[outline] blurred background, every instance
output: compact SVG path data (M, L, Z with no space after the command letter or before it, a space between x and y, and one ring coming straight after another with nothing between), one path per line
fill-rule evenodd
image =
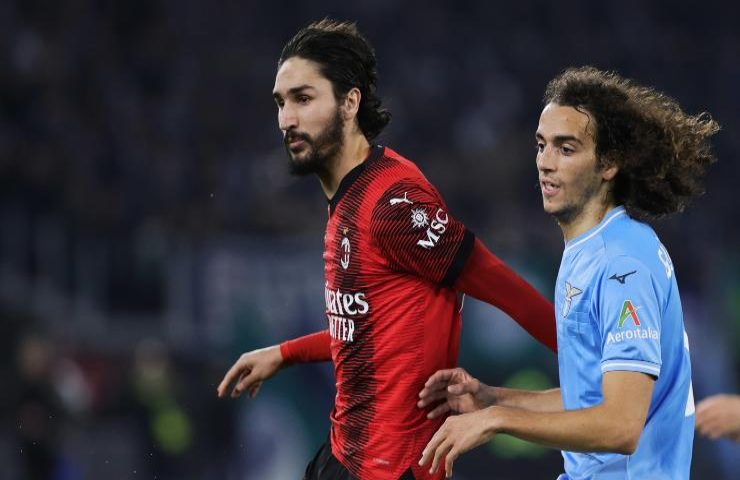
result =
M290 178L271 95L277 59L284 43L303 25L326 16L355 20L378 52L381 93L394 118L380 140L416 162L446 198L452 212L550 299L562 250L561 230L542 210L535 169L534 135L546 82L567 66L587 64L614 70L670 93L692 114L708 110L724 129L713 140L720 161L708 170L707 192L682 215L654 223L676 266L692 350L695 397L739 391L740 339L740 217L736 193L740 170L740 34L735 7L712 2L576 1L399 1L226 2L186 0L0 1L0 413L0 461L3 479L296 479L327 435L334 389L329 365L302 365L279 373L254 400L216 400L215 386L240 353L325 327L321 253L327 206L315 178ZM556 359L496 309L469 300L465 307L460 364L488 383L533 388L557 386ZM562 471L560 454L502 436L461 458L456 469L457 479L553 479ZM735 479L740 471L740 445L695 439L693 479Z

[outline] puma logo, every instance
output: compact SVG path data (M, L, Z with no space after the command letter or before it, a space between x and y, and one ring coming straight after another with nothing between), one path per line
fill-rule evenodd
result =
M390 206L394 206L401 203L413 204L413 202L408 199L407 196L407 192L405 192L403 197L399 198L391 198L390 201Z

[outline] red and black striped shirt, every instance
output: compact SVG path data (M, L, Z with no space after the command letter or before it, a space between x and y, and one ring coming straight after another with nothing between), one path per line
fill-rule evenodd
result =
M452 287L473 248L475 237L450 215L439 193L413 163L386 147L374 147L368 159L346 175L330 203L325 238L325 297L337 391L332 420L331 442L333 454L359 479L396 479L411 466L416 478L433 478L416 466L423 448L444 419L428 420L425 411L416 407L419 392L430 375L438 370L456 366L461 322L459 296Z

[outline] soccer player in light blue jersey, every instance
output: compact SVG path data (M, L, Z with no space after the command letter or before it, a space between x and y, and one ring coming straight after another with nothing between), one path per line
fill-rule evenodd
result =
M703 190L700 181L706 166L714 161L708 140L720 127L706 115L685 115L674 99L608 72L585 67L567 70L548 84L536 136L538 173L545 211L556 218L566 241L556 285L555 300L560 388L541 392L523 391L486 386L461 369L437 371L427 382L420 395L419 407L434 406L429 415L438 416L451 410L464 414L449 417L423 451L420 464L430 463L432 471L443 466L450 477L454 459L500 432L562 450L565 463L561 480L689 479L694 427L694 415L689 348L674 268L668 253L651 227L637 219L655 218L680 211Z

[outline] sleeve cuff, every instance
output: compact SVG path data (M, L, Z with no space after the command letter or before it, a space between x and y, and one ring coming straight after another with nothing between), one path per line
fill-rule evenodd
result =
M475 235L470 231L466 227L463 238L456 254L448 269L446 274L441 282L442 286L449 287L453 286L463 269L473 250L475 242Z
M645 361L633 360L624 360L617 359L613 360L609 360L601 362L601 370L603 374L609 371L633 371L645 373L656 377L657 378L660 374L661 365L654 363Z

